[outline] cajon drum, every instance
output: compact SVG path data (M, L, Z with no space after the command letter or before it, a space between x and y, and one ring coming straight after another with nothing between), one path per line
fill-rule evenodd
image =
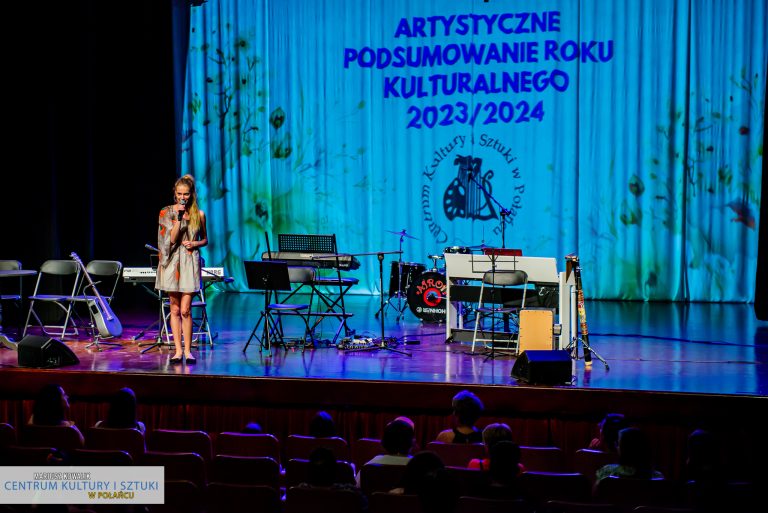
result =
M519 318L519 335L518 354L526 350L552 350L554 341L553 335L554 313L552 309L542 308L525 308L520 311Z

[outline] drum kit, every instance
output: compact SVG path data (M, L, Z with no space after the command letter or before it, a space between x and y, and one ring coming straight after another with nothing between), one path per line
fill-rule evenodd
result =
M402 257L402 246L405 238L419 240L404 229L400 231L385 231L400 236L400 245L399 260L390 262L389 298L375 314L376 319L383 314L385 309L391 307L397 311L397 322L404 316L404 312L408 309L418 318L424 322L433 323L445 322L447 304L446 300L447 280L444 266L440 266L439 262L444 259L442 254L427 255L432 262L432 267L428 269L426 265L419 262L403 262ZM473 248L465 246L449 246L444 249L444 253L470 254Z

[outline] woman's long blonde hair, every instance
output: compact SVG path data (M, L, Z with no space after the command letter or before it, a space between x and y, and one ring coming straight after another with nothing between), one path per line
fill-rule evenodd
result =
M174 196L177 186L182 185L189 187L190 197L188 204L185 206L190 218L189 227L191 232L196 233L199 229L201 225L201 216L198 204L194 176L187 174L177 180L174 185Z

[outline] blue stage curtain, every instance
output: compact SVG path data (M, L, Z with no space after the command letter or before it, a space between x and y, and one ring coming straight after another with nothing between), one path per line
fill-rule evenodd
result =
M605 299L700 301L752 301L754 297L760 199L766 58L766 0L521 1L515 2L328 0L212 0L191 10L182 138L182 172L192 172L200 182L201 202L209 217L208 265L222 265L237 279L230 289L246 290L242 261L261 258L267 233L274 249L278 233L336 233L341 252L364 253L400 250L398 231L405 229L414 237L403 240L403 259L431 265L426 256L450 246L502 245L523 249L524 255L556 257L561 271L565 254L579 254L587 297ZM357 292L379 291L377 258L362 255ZM442 49L442 62L423 60L416 66L397 66L399 48L430 53ZM468 51L491 52L490 48L513 48L511 60L465 58ZM500 90L503 78L530 72L531 81ZM385 289L388 282L391 254L385 258Z

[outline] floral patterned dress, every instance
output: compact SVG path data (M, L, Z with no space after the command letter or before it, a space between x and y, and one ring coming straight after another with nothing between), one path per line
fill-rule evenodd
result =
M159 258L155 289L170 292L194 293L200 289L201 278L199 249L186 249L181 243L188 240L196 240L199 234L190 230L188 221L182 220L179 228L180 236L179 241L173 245L171 241L171 234L175 213L171 205L161 210L159 216L158 242Z

